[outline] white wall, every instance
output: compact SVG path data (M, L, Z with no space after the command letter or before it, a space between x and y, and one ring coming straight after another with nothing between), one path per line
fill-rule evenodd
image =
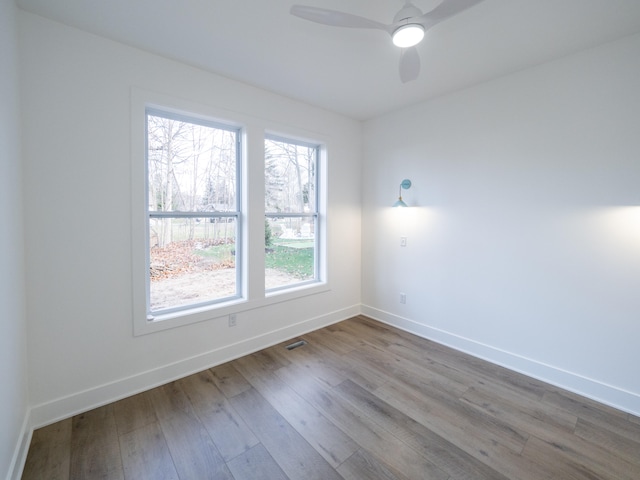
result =
M23 99L26 232L30 364L29 368L33 423L39 425L209 366L357 313L360 300L360 185L361 123L217 76L22 12L20 18ZM136 337L132 335L131 204L131 87L203 104L231 116L251 117L251 128L291 129L329 139L329 262L331 291L239 313L237 327L229 328L225 317ZM214 45L193 48L228 48ZM265 226L260 219L260 236ZM261 156L248 161L262 162Z
M640 348L640 61L640 36L634 36L369 121L364 127L363 212L363 311L380 319L630 411L640 414ZM389 208L404 177L415 184L403 197L416 207L404 212ZM399 291L407 293L407 305L399 305ZM408 236L408 247L399 248L400 236ZM424 75L438 75L426 69Z
M342 117L22 12L19 16L23 140L29 360L28 376L33 425L38 426L356 313L361 299L367 314L640 414L640 378L636 373L640 274L639 112L640 37L634 37L379 118L362 125ZM218 110L252 118L252 128L291 128L330 138L329 249L331 291L238 314L239 327L229 329L225 317L138 337L132 335L130 99L132 87L203 103ZM0 259L10 265L0 275L3 316L2 353L16 369L2 372L12 389L0 399L9 409L0 413L0 425L10 447L15 444L26 409L24 340L21 297L20 236L0 234ZM16 124L16 79L1 77L2 106L3 166L0 195L10 195L0 208L15 232L20 232L19 206L18 130ZM15 61L15 43L11 41L13 2L3 4L0 48L3 66ZM404 199L418 207L402 212L389 208L404 177L415 183ZM408 236L408 247L399 248L399 236ZM407 293L407 305L397 302L400 291ZM364 215L360 232L361 183Z
M14 469L14 464L21 461L19 456L27 435L25 425L28 407L27 388L26 323L24 309L24 270L21 175L20 156L20 129L17 44L17 31L16 26L17 10L12 0L0 0L0 216L2 223L0 230L0 478L8 477Z

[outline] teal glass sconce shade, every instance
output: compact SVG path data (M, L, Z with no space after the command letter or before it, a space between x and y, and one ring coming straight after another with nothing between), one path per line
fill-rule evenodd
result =
M399 194L398 199L393 205L393 207L408 207L408 205L403 201L402 196L402 189L408 189L410 188L412 184L410 180L406 179L404 179L401 183L399 189Z

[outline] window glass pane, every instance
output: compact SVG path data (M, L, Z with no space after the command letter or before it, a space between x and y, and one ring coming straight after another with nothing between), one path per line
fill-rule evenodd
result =
M149 226L150 257L150 308L152 312L219 300L237 295L235 254L236 254L237 223L235 217L215 217L211 218L151 218ZM172 235L166 235L169 230Z
M149 114L147 118L148 150L148 211L231 212L238 211L236 198L237 150L237 132L172 118Z
M236 262L239 210L238 191L238 133L236 129L204 120L148 108L147 113L147 195L149 222L148 229L149 252L148 277L150 314L166 313L240 296ZM230 212L234 216L214 216L212 212ZM197 218L178 214L202 212Z
M265 207L267 213L309 213L316 212L316 171L317 147L285 142L267 138L265 142Z
M317 280L317 188L317 162L319 147L276 137L272 137L265 140L265 229L265 288L271 290Z
M296 284L301 282L310 281L316 279L315 268L316 247L315 236L316 225L315 217L283 217L279 218L265 218L265 286L267 290Z

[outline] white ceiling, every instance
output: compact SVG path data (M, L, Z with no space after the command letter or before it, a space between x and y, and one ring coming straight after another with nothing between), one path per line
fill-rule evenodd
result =
M402 0L17 0L18 7L75 27L358 119L366 119L407 105L466 87L640 31L640 0L487 0L434 27L419 47L422 69L417 81L401 84L398 74L399 51L383 31L340 28L315 24L289 15L289 8L295 3L339 10L387 23L404 4ZM441 0L415 0L415 4L425 12L439 4Z

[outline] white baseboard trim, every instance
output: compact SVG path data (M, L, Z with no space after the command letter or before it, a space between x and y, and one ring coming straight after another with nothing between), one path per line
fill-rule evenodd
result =
M17 443L7 476L7 480L20 480L21 478L31 441L33 430L30 426L30 409L26 412L20 432L19 440Z
M361 310L362 314L384 323L416 335L450 347L457 350L564 389L640 417L640 394L628 391L549 365L463 337L387 312L363 304Z
M26 414L7 480L20 480L24 466L33 430L52 423L121 399L240 357L289 339L361 314L421 337L428 339L490 362L584 396L640 417L640 395L502 350L365 305L355 305L344 309L309 319L186 359L64 397L31 407Z
M355 316L360 314L360 305L355 305L350 307L309 319L226 346L131 376L101 385L38 405L31 407L31 430L38 428L161 385L268 347L286 340Z

